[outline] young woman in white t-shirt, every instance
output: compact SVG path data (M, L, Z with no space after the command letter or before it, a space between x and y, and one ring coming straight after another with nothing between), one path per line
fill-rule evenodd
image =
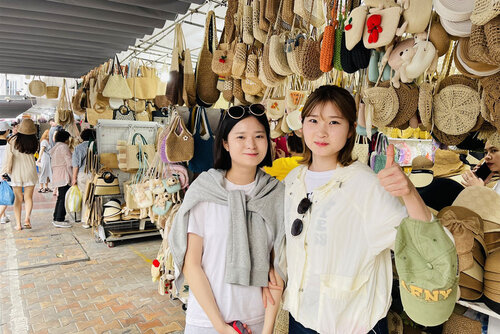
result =
M279 302L264 307L263 296L270 294L278 301L283 290L267 288L268 270L261 272L261 284L232 284L227 282L227 271L235 269L226 267L228 245L232 244L234 249L233 218L235 214L234 200L226 202L216 193L228 194L235 191L240 193L242 200L246 199L246 205L242 206L244 211L235 213L245 218L250 236L253 222L249 217L261 214L248 211L254 197L261 196L260 203L266 203L266 198L273 199L271 192L277 191L282 204L284 186L259 169L263 166L268 166L272 164L269 126L263 105L253 105L249 107L233 107L228 110L219 125L214 144L214 169L201 174L192 184L186 194L183 206L192 206L186 214L180 209L178 215L188 215L187 233L187 244L183 263L178 253L183 253L183 246L178 246L179 234L182 239L181 219L177 216L170 234L171 246L176 266L181 268L180 277L184 276L189 286L189 296L186 317L185 334L238 333L229 325L234 321L241 321L252 334L272 333ZM259 262L266 261L269 267L273 246L278 235L275 227L282 228L281 221L266 222L261 235L265 240L258 240L268 249L259 255ZM269 194L258 193L263 184L267 185L266 189L271 189ZM279 275L272 274L278 278L276 283L284 287ZM249 236L247 251L251 248L252 241ZM200 195L192 192L206 192L200 200ZM273 203L263 204L272 209ZM263 213L262 217L270 216ZM210 193L214 192L214 199ZM189 203L196 202L195 206Z
M304 150L304 161L285 178L285 221L287 272L288 280L284 295L284 308L290 312L289 333L356 334L387 332L386 314L389 308L392 283L392 273L390 250L394 244L397 226L407 216L424 221L431 220L432 215L409 180L394 161L394 151L391 145L388 150L386 167L376 175L368 166L352 160L351 155L355 140L356 107L354 99L347 90L334 86L321 86L308 97L302 112ZM402 196L404 207L396 198Z

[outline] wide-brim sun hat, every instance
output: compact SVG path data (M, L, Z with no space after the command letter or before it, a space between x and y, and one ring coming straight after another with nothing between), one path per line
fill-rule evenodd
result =
M457 153L447 150L438 149L435 153L434 165L432 168L435 177L437 177L462 173L464 165Z
M466 0L433 0L435 11L439 14L440 18L455 22L469 20L474 8L474 1Z
M457 197L453 203L453 205L466 207L480 215L484 222L484 232L491 232L500 231L500 207L500 195L495 192L495 190L482 186L472 186L470 187L466 187Z
M398 96L394 88L391 86L386 88L382 87L375 87L367 89L364 92L363 100L365 104L365 108L373 107L373 113L372 124L380 128L388 125L394 118L398 112L399 104Z
M119 209L121 209L121 204L119 200L117 199L110 199L110 200L106 202L103 206L105 208L109 207L113 207Z
M23 119L19 125L18 128L18 133L20 133L26 135L34 135L37 133L37 129L35 124L34 123L31 119Z
M456 51L454 55L455 62L460 63L460 67L468 73L479 77L483 77L490 76L499 72L500 72L500 66L497 66L476 61L472 60L469 54L469 38L461 38L457 44ZM457 69L462 72L458 66Z
M442 80L436 90L436 93L438 93L443 89L451 85L460 84L473 88L474 90L478 90L478 80L465 76L461 74L455 74L446 77Z
M460 135L468 133L476 125L478 117L480 113L481 103L479 92L467 86L461 85L452 85L443 89L434 97L433 104L433 114L434 124L442 131L450 135Z
M443 27L449 35L457 37L466 37L470 36L472 28L472 24L470 20L460 21L450 21L443 18L441 18L441 23Z
M103 218L115 217L114 216L120 215L121 211L121 208L110 207L106 207L105 209L104 207Z
M415 187L420 188L428 186L432 182L434 178L432 169L433 165L433 162L424 156L416 156L412 161L412 169L409 178Z

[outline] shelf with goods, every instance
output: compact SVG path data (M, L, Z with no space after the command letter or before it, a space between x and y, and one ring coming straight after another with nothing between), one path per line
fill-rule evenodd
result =
M479 302L474 302L462 300L460 300L456 302L461 305L474 310L475 311L485 314L489 316L500 320L500 315L489 308L483 303Z

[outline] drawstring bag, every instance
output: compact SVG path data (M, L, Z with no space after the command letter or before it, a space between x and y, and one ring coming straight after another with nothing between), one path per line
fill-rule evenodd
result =
M65 207L67 212L72 213L77 213L81 211L82 203L82 195L77 185L73 185L67 192L65 198Z
M214 141L213 136L207 117L206 109L203 107L199 107L195 110L190 111L195 113L195 121L193 129L194 147L194 153L193 157L188 164L188 168L195 173L201 173L208 170L213 167L213 147Z

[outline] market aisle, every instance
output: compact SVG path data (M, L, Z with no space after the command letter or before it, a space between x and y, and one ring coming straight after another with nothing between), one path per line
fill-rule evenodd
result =
M102 243L96 243L89 230L85 230L78 224L69 229L55 229L51 223L52 211L55 199L51 194L36 194L32 222L33 230L14 231L14 223L0 225L0 333L65 333L169 333L182 331L185 316L179 303L157 293L157 284L151 281L150 265L147 261L155 258L161 239L157 238L142 239L119 243L113 248L108 248Z

